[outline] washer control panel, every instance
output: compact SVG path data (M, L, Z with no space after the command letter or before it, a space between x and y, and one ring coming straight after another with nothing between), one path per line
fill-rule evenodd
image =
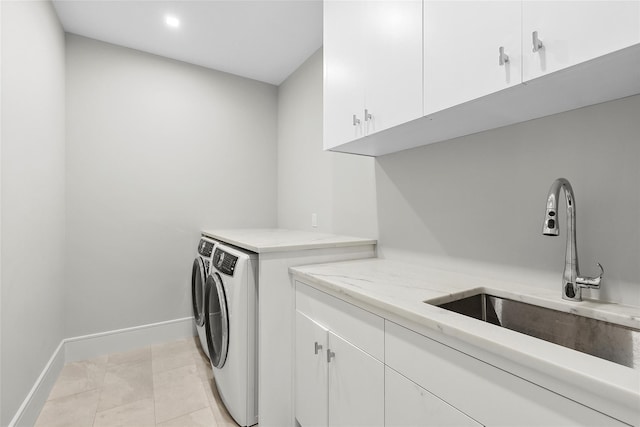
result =
M233 276L238 258L238 257L228 253L221 249L217 248L214 253L213 258L213 265L221 272L225 274Z
M198 246L198 253L202 256L207 258L211 257L211 255L213 251L214 243L210 241L203 239L201 239Z

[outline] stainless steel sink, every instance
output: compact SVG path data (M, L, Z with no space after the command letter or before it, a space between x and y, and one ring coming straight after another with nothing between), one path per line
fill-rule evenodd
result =
M559 311L539 306L482 293L447 302L432 304L451 311L553 343L636 369L640 369L640 330L578 315Z

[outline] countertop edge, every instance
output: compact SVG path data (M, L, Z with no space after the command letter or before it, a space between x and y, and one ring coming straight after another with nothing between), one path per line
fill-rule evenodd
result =
M310 237L296 241L289 241L285 238L277 239L270 243L255 243L256 239L248 238L241 238L232 235L235 230L224 231L208 230L202 230L202 235L227 243L231 245L257 253L281 252L346 247L373 245L378 244L376 239L363 238L347 236L319 234L316 236L309 232L300 232ZM289 233L293 230L281 230L285 232ZM276 233L277 229L269 230ZM257 233L268 230L258 230Z

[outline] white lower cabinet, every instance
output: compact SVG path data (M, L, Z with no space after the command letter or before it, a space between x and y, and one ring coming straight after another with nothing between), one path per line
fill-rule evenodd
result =
M384 364L343 339L329 332L328 349L331 355L331 360L329 364L328 404L330 426L384 426Z
M384 363L361 348L370 346L375 354L383 355L384 321L379 317L297 282L296 289L295 401L295 419L301 427L324 426L384 426Z
M385 426L392 427L414 427L418 426L431 427L480 427L481 425L463 413L389 367L385 367Z
M626 424L505 371L394 323L387 321L385 325L385 363L447 403L463 412L485 426L622 426Z
M295 365L295 418L300 427L331 426L458 426L463 427L488 426L622 426L626 424L584 405L469 355L300 282L296 282Z
M303 426L328 426L328 364L326 358L328 331L298 311L296 311L295 328L296 347L295 362L295 409L297 422Z

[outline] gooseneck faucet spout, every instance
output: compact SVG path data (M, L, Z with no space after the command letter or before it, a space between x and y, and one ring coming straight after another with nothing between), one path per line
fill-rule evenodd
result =
M575 199L572 187L568 180L564 178L559 178L554 181L549 190L547 198L544 224L543 225L543 234L550 236L558 236L559 233L557 213L558 213L557 207L561 189L564 190L566 204L567 224L567 240L565 258L565 264L562 282L562 295L564 299L574 301L582 301L582 288L600 288L600 284L604 271L601 265L597 263L601 271L599 276L595 277L581 277L579 271L576 240L576 212Z

